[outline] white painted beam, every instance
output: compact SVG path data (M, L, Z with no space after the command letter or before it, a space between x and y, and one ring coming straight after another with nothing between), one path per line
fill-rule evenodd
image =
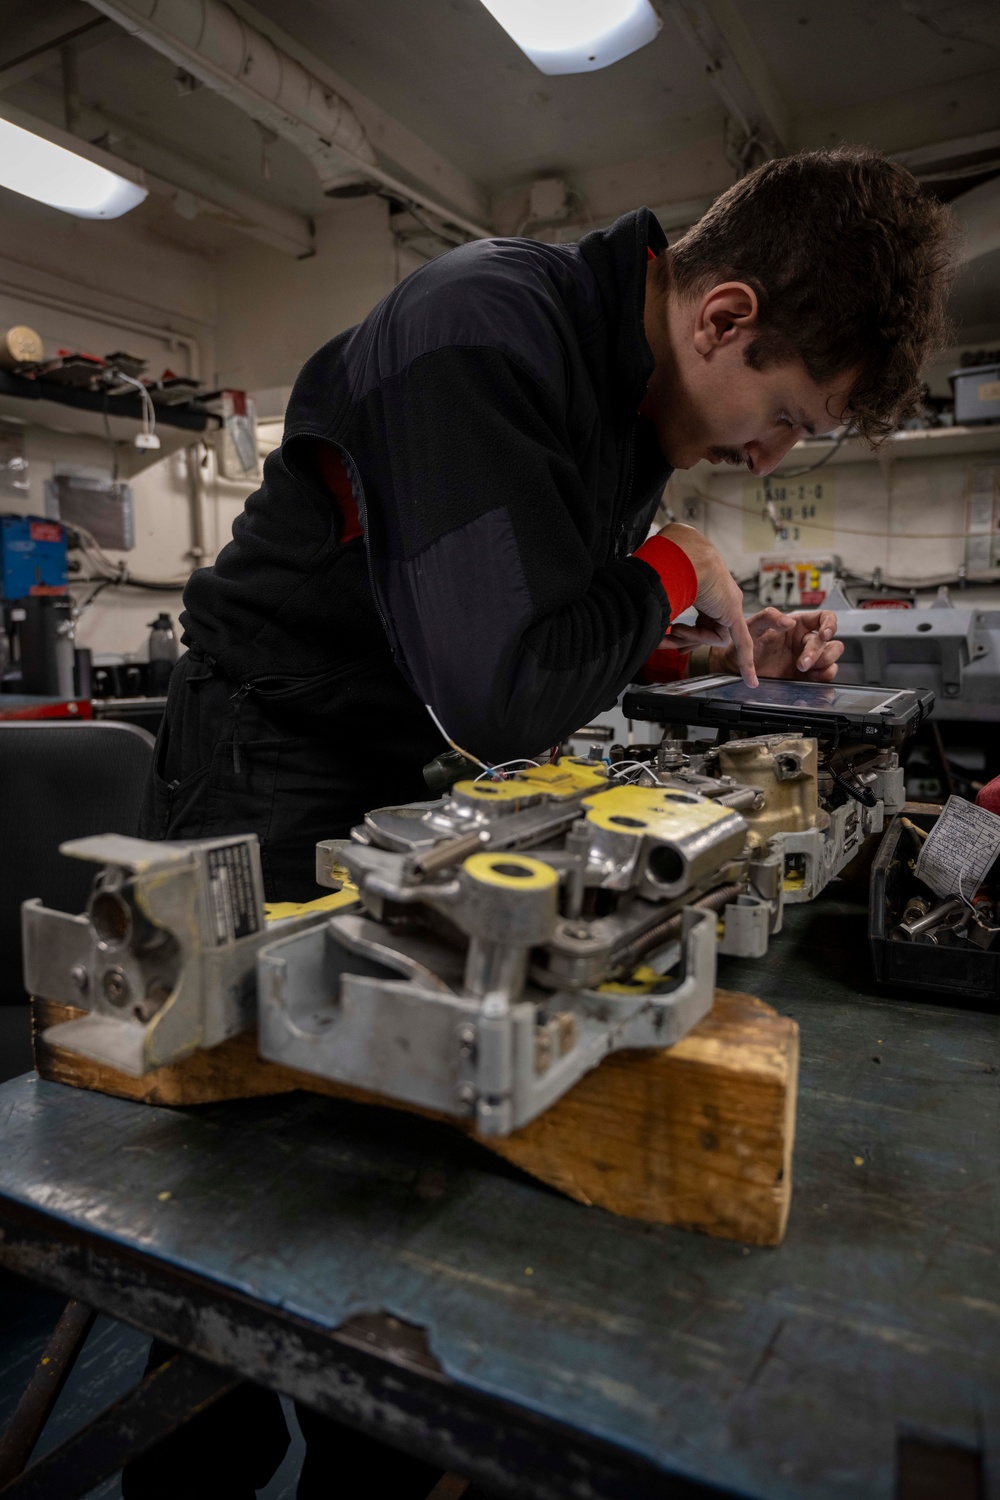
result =
M951 206L959 226L961 236L956 258L957 264L964 264L1000 247L1000 177L996 177L953 199Z
M173 200L180 210L190 208L192 217L201 212L215 218L232 229L290 255L301 258L315 252L314 229L309 217L264 199L226 180L216 173L138 135L130 124L95 106L81 106L78 128L82 139L101 142L103 150L143 170L150 191ZM55 121L59 107L56 95L35 83L33 98L42 125L50 114ZM23 114L25 127L30 129L30 117L19 110L19 124ZM182 193L189 201L177 200Z
M5 90L59 63L64 48L69 47L78 52L122 33L110 20L94 16L84 23L60 32L53 32L51 40L23 51L10 54L6 61L0 61L0 90Z
M201 166L135 134L131 127L94 108L89 113L104 120L106 128L110 130L115 153L143 169L151 192L173 199L181 212L185 205L177 200L179 193L190 195L194 209L214 217L240 233L287 254L300 258L315 253L314 227L308 217L251 193Z
M666 0L665 9L704 68L706 78L743 136L743 166L750 165L755 145L766 158L785 154L789 131L788 112L764 59L732 0Z
M931 144L895 154L894 160L906 167L923 181L950 180L978 175L997 168L1000 163L1000 130L989 130L972 135Z

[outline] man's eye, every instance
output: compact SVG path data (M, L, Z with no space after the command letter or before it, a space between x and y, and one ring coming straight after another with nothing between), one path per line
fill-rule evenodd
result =
M794 430L796 425L794 421L785 413L780 413L777 420L778 420L779 425L786 425L790 430Z

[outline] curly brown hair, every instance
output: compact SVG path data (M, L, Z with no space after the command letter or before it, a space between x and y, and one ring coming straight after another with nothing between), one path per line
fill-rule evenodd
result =
M951 212L926 192L910 172L871 149L844 147L834 150L805 152L764 163L724 192L702 219L661 258L671 287L682 294L700 292L723 280L740 280L752 286L758 296L760 331L748 348L747 361L756 369L797 356L819 384L857 370L849 399L851 422L873 446L912 413L919 399L921 366L948 338L947 304L954 234Z

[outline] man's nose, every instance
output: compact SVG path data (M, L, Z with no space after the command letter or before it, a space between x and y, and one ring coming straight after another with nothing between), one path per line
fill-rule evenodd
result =
M759 477L766 477L778 466L797 441L796 433L790 431L766 440L750 442L746 446L747 465L751 473Z

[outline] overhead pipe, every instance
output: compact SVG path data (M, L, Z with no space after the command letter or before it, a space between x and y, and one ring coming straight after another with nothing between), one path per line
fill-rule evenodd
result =
M88 0L93 7L275 133L301 150L313 164L325 191L343 180L345 167L381 184L405 201L413 202L477 238L489 237L491 232L385 171L378 164L376 154L363 125L350 104L221 0Z

